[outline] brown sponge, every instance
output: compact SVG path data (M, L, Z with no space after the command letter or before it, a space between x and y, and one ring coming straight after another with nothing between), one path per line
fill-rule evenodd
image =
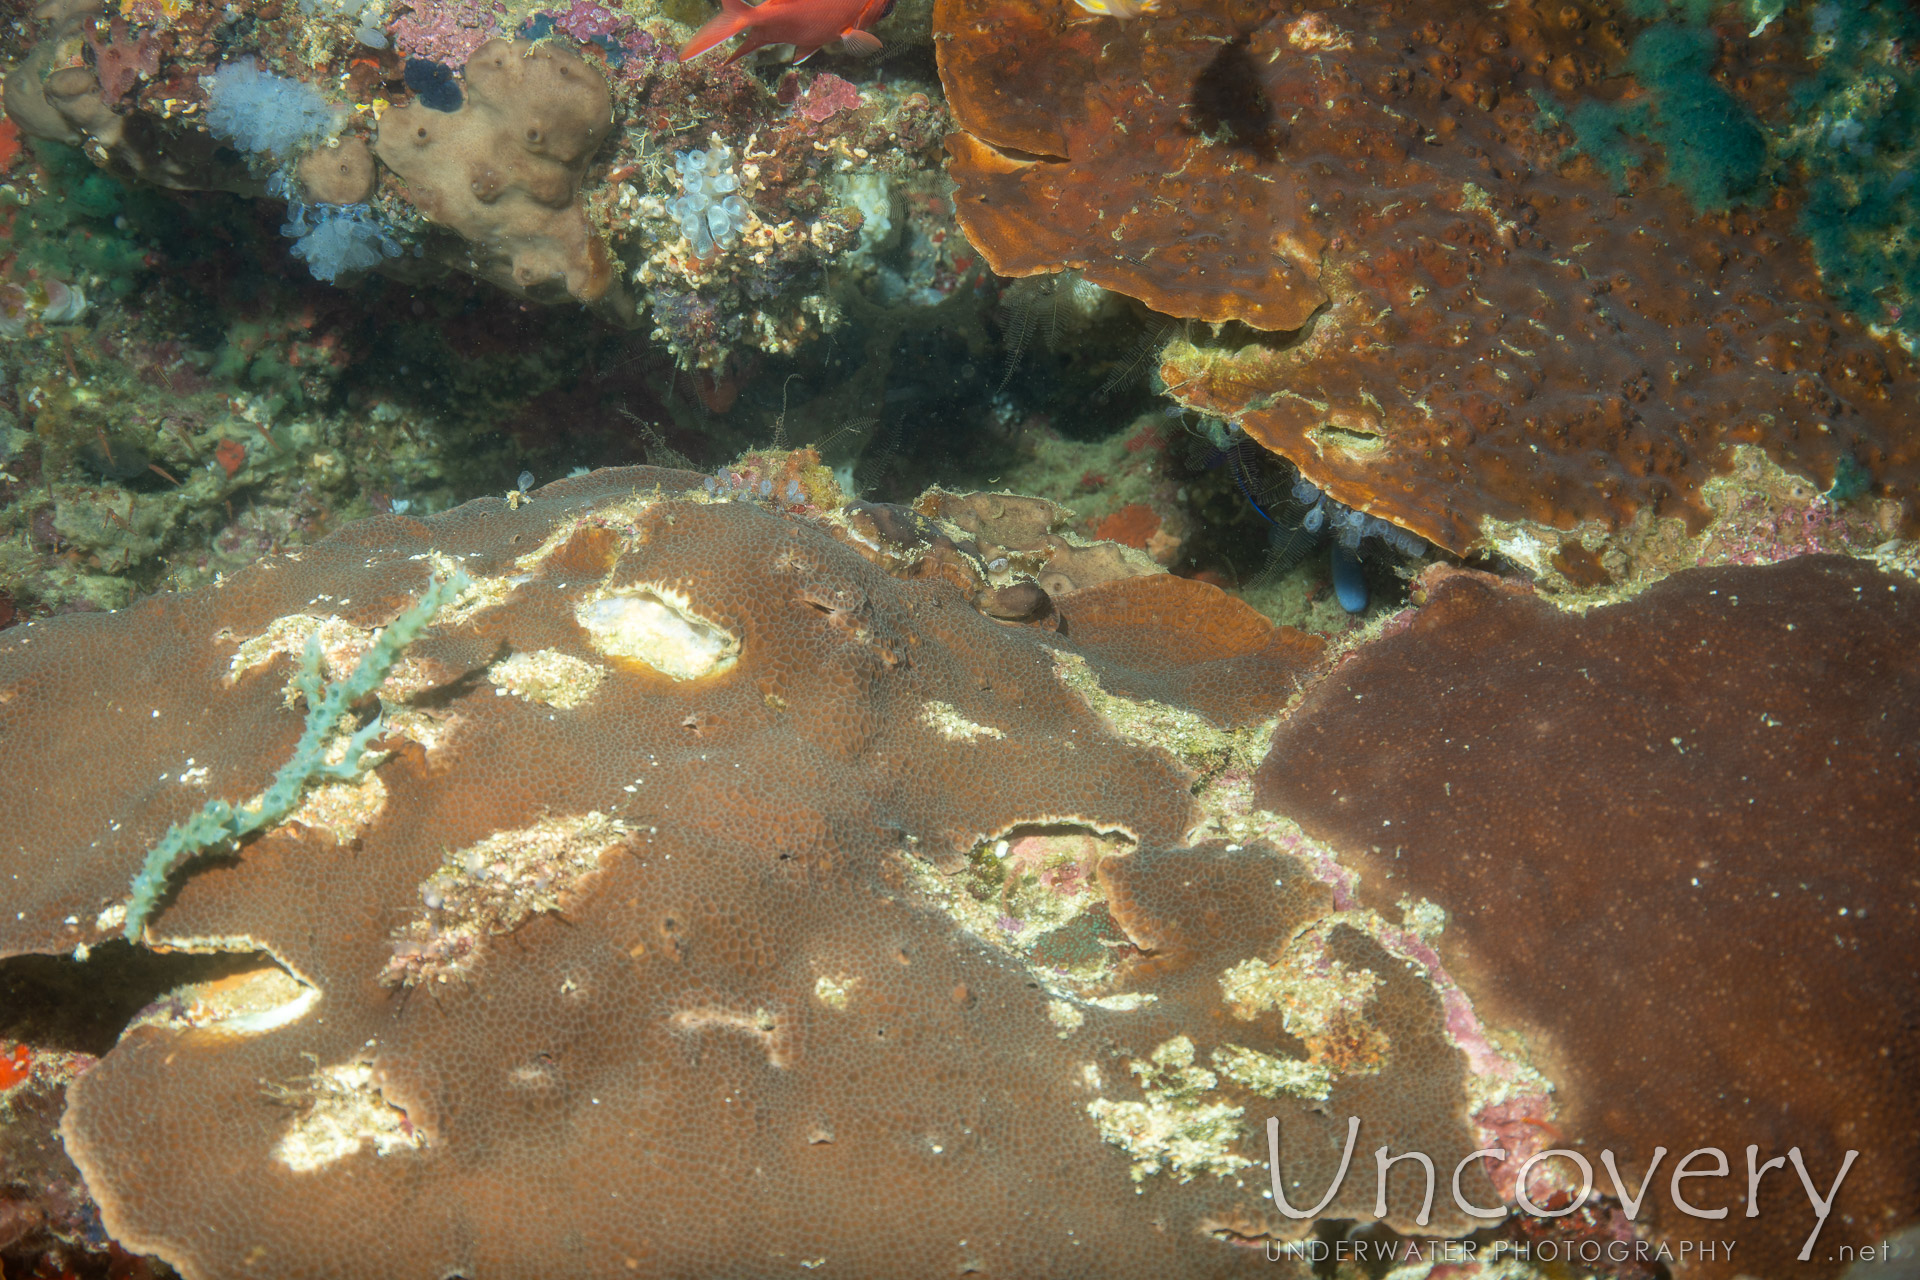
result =
M366 141L360 138L345 138L333 145L316 148L298 162L297 172L301 185L310 201L328 204L358 204L366 202L372 196L375 180L375 162Z
M524 294L558 281L573 298L590 303L606 294L613 280L612 263L603 241L588 223L578 192L586 162L612 129L612 100L603 76L576 55L556 45L495 38L478 48L463 69L467 99L458 112L440 112L416 103L388 110L381 120L374 153L406 183L406 195L425 217L459 234L472 245L476 272Z

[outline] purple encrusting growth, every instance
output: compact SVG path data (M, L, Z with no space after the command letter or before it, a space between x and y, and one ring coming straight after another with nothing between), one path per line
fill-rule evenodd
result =
M631 27L631 19L591 0L581 0L563 12L553 15L553 27L583 42L589 42L618 35L623 27Z

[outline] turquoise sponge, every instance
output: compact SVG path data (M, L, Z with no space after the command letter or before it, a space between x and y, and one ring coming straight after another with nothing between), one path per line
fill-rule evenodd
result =
M1542 93L1534 96L1548 122L1564 124L1575 136L1575 147L1591 156L1623 192L1630 187L1630 175L1642 166L1648 142L1666 154L1666 180L1684 190L1701 211L1722 209L1755 193L1765 175L1769 156L1766 136L1747 109L1712 78L1718 43L1712 32L1663 22L1643 30L1632 46L1627 65L1646 95L1628 103L1583 102L1564 113Z
M319 779L353 779L360 775L369 744L384 726L378 716L350 735L345 756L329 764L324 757L350 708L379 687L403 651L441 609L470 585L468 576L456 571L450 578L434 580L416 603L381 631L350 675L321 689L318 632L308 638L298 681L308 707L305 729L293 753L258 800L237 809L226 800L214 799L184 822L174 824L146 856L131 886L123 935L130 941L137 940L176 868L198 854L280 822L296 808L308 784Z
M1683 188L1701 210L1722 208L1756 189L1764 172L1768 156L1766 138L1749 111L1710 76L1718 52L1716 37L1710 32L1663 22L1642 32L1631 48L1627 67L1649 92L1652 110L1645 132L1667 151L1668 180Z

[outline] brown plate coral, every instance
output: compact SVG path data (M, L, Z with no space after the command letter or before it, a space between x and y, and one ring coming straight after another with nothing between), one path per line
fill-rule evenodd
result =
M1632 33L1597 8L1575 4L1170 4L1126 22L1094 17L1069 0L945 0L938 11L942 75L963 133L952 138L958 218L998 270L1015 275L1073 267L1172 316L1248 324L1175 340L1161 356L1164 381L1182 403L1233 422L1339 500L1461 552L1499 544L1519 527L1620 529L1641 512L1704 523L1703 484L1733 467L1735 446L1751 445L1825 487L1844 463L1865 470L1881 495L1911 505L1919 462L1913 360L1870 335L1823 293L1809 253L1794 237L1791 193L1702 216L1672 187L1624 195L1589 160L1566 161L1568 137L1542 108L1612 92ZM1741 82L1757 97L1784 94L1778 31Z
M1131 673L1093 644L983 616L945 576L901 577L840 518L812 511L797 478L786 503L721 500L687 473L637 470L563 481L515 507L489 499L427 522L382 517L193 595L150 599L118 615L42 621L0 637L0 737L42 771L6 791L4 873L21 888L0 931L6 953L87 950L121 931L131 874L171 822L261 791L299 735L303 664L336 678L381 644L375 633L435 577L462 570L472 581L393 665L380 692L379 766L310 787L288 822L232 851L222 841L188 865L142 931L148 946L266 952L277 964L156 1005L73 1090L63 1132L115 1238L196 1276L277 1275L767 1275L822 1261L848 1273L1216 1274L1263 1262L1208 1235L1288 1229L1260 1208L1259 1129L1241 1118L1261 1097L1206 1066L1221 967L1277 952L1328 907L1326 887L1279 854L1177 849L1199 820L1190 762L1110 718L1135 705L1230 742L1182 704L1164 652ZM1340 963L1381 969L1377 1015L1396 1052L1349 1065L1370 1118L1392 1141L1465 1154L1464 1063L1446 1036L1439 997L1363 935L1337 937ZM1253 650L1270 671L1286 652L1257 618L1235 614L1212 659ZM1294 1040L1255 1000L1235 1043L1276 1062ZM1232 903L1199 904L1151 867L1208 864ZM1290 1165L1311 1182L1338 1148L1298 1138ZM1157 939L1158 967L1127 978L1128 935ZM1299 1134L1340 1127L1281 1095ZM1100 692L1114 678L1166 700L1143 704ZM1309 1071L1322 1096L1341 1073Z

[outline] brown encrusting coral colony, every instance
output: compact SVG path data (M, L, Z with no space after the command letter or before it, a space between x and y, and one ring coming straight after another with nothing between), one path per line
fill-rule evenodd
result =
M246 0L0 0L0 1277L241 1278L1318 1276L1324 1280L1855 1280L1911 1275L1920 1241L1920 257L1920 14L1890 0L762 0Z

